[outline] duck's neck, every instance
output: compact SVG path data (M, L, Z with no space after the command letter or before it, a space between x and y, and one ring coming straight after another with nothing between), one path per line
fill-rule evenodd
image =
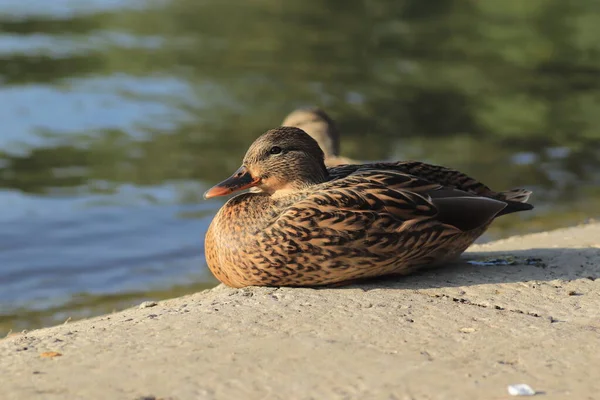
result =
M326 169L323 173L316 174L312 174L308 176L300 178L290 182L286 182L285 184L279 185L275 188L271 188L267 187L263 188L263 192L269 194L274 199L278 199L307 189L315 185L322 183L326 181L328 174Z
M285 197L288 197L308 187L309 186L305 186L303 187L285 187L271 193L270 196L272 200L276 200L281 199Z

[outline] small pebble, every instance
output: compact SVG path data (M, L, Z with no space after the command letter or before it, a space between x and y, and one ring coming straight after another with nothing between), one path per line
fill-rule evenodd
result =
M141 309L153 307L157 305L157 302L153 301L146 301L142 303L141 303L139 307Z
M532 396L536 394L536 393L529 385L525 384L515 384L513 385L509 385L508 387L508 391L510 395L515 396Z
M475 332L475 328L469 327L464 327L466 328L462 328L461 327L460 332L465 333L471 333Z

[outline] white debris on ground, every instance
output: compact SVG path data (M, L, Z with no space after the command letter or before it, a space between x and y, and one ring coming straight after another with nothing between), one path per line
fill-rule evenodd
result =
M146 301L142 303L141 303L139 307L141 309L153 307L157 305L157 302L153 301Z
M515 384L513 385L509 385L508 387L508 391L510 395L517 396L532 396L536 394L536 393L529 385L525 384Z

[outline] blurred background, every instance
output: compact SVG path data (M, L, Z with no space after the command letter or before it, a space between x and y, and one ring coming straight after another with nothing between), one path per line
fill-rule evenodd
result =
M360 159L417 159L460 169L499 190L522 186L534 190L535 211L499 219L481 241L581 223L600 214L600 4L595 0L568 2L561 0L373 0L365 1L345 0L0 0L0 335L121 309L148 299L173 297L216 285L203 260L203 237L211 219L224 200L203 201L202 192L237 169L248 145L262 132L279 124L287 113L300 106L320 105L332 115L342 131L342 155Z

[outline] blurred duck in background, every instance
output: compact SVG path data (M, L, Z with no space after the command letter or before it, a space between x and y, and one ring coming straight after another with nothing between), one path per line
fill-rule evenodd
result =
M340 156L340 133L334 121L326 112L319 108L315 107L309 108L300 108L293 111L285 117L281 125L286 126L299 128L303 130L316 140L323 151L325 156L325 163L327 167L331 167L346 164L357 164L361 162Z

